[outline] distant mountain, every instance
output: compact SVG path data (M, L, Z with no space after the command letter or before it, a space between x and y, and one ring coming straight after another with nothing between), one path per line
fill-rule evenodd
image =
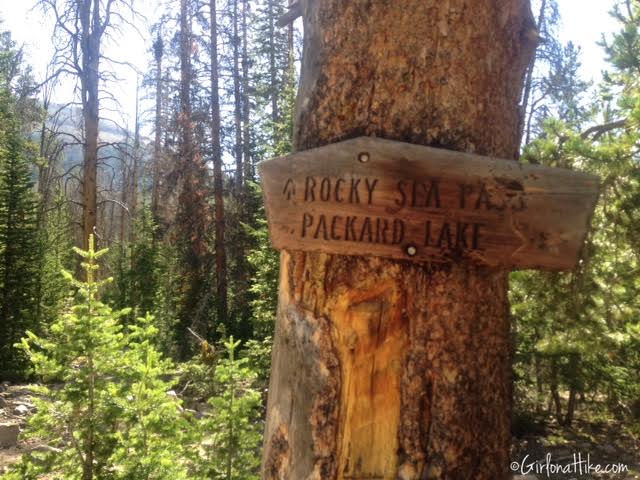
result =
M82 138L83 121L82 116L82 110L79 106L73 105L64 106L59 104L52 104L49 110L50 118L48 122L51 129L57 129L59 132L71 134L64 137L66 142L70 143L74 142L72 136L78 138ZM108 120L100 120L99 142L122 143L126 142L128 137L131 143L134 133L121 128L113 122ZM83 152L82 145L74 144L76 145L68 145L65 149L65 154L63 164L65 170L82 163L83 159ZM100 154L104 159L105 164L113 167L114 172L118 172L122 169L119 160L120 153L115 147L106 147L101 149ZM146 139L143 138L141 142L146 143Z

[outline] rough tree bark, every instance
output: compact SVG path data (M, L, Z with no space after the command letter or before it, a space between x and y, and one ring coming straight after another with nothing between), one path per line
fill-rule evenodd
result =
M508 478L511 392L511 355L506 272L467 265L423 266L374 258L282 252L280 290L262 469L262 479L457 479L492 480ZM519 102L525 72L537 38L528 0L449 0L363 1L329 0L303 3L305 37L301 89L298 95L294 144L298 151L362 135L367 135L505 158L516 158L518 151Z
M81 27L80 39L82 55L82 66L80 78L85 139L84 150L83 199L83 248L88 250L88 238L92 235L97 224L97 181L98 159L99 109L99 82L100 42L106 26L102 22L99 3L94 4L90 2L79 2L79 15Z

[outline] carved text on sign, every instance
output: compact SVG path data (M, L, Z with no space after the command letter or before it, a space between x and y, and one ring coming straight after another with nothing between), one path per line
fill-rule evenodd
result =
M416 261L436 261L467 260L493 266L563 269L572 268L576 261L597 196L597 179L589 175L566 170L520 165L513 162L364 137L263 162L261 171L272 240L276 248L356 255L371 255Z

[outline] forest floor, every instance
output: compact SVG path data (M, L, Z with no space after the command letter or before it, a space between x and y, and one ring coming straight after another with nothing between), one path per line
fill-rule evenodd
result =
M562 427L551 421L544 421L537 423L535 431L513 438L511 458L514 463L511 467L514 472L520 474L523 480L545 479L556 480L591 479L622 480L640 480L640 439L633 435L623 422L610 419L604 420L592 420L576 419L570 427ZM617 469L621 472L613 473ZM596 471L599 465L600 471Z
M7 382L3 382L0 386L0 427L7 425L18 425L21 431L23 429L29 416L35 410L33 399L35 395L30 389L29 385L12 385ZM0 448L0 475L4 473L10 465L17 462L23 454L42 447L38 442L19 440L17 445Z
M603 421L587 421L577 419L571 428L559 427L549 421L542 427L538 426L533 433L526 433L514 437L511 456L513 462L512 469L516 474L513 478L525 480L568 480L573 479L632 480L640 480L640 439L633 436L621 422L611 420ZM29 416L34 410L33 400L35 395L27 385L13 385L0 383L0 424L17 424L23 429ZM6 471L10 465L18 461L22 455L35 449L48 448L36 442L26 442L20 439L16 445L8 448L0 448L0 475ZM599 464L603 470L607 465L625 465L625 471L618 474L610 473L584 472L589 463L594 469ZM550 464L549 470L564 468L564 473L548 474L544 466ZM583 469L581 474L579 468L581 464ZM541 462L534 466L534 462Z

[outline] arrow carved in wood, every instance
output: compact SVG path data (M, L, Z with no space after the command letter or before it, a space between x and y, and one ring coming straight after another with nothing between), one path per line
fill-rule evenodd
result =
M295 196L295 186L294 181L290 178L289 178L286 183L283 190L283 195L287 196L287 200L291 200L291 197Z

